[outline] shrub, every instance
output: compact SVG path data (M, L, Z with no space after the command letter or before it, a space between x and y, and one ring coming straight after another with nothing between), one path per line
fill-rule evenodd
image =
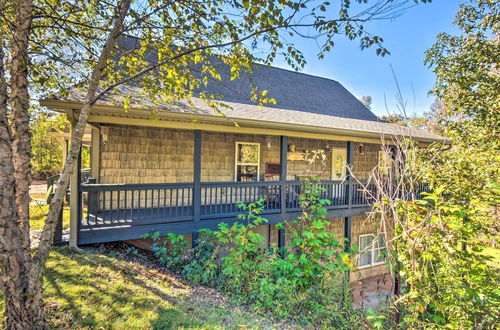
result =
M153 249L161 264L181 273L194 282L214 285L239 301L251 304L256 310L269 313L276 317L293 319L308 325L341 328L352 328L359 325L362 320L362 311L354 310L349 281L349 270L352 265L350 251L345 253L342 242L337 240L334 233L327 231L326 206L330 201L320 198L323 190L316 182L306 181L300 196L301 215L298 220L282 224L281 227L286 228L290 243L281 250L274 244L268 248L265 243L265 238L253 230L268 221L261 216L264 205L264 200L248 204L237 202L238 206L243 212L238 217L240 221L231 225L223 223L219 225L218 230L201 230L199 244L190 250L182 236L170 234L159 244L159 234L147 235L156 240Z
M498 287L499 276L492 267L487 266L488 257L481 254L482 247L472 239L477 232L477 223L464 220L467 214L462 207L443 197L443 190L438 188L434 192L426 195L423 199L412 202L398 202L396 209L400 217L405 220L396 227L395 233L399 238L393 242L398 264L399 272L404 282L402 294L395 303L403 313L402 325L411 328L431 328L435 327L462 328L495 328L500 318L498 311L500 300L500 291Z

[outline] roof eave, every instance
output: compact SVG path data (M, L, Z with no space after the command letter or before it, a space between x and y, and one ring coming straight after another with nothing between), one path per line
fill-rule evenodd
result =
M167 111L156 114L163 119L180 120L193 120L195 117L197 121L216 124L233 125L235 121L241 126L255 127L275 129L280 129L328 134L376 139L381 140L381 139L390 140L404 135L402 134L382 134L378 132L366 131L350 129L332 128L307 125L301 125L270 121L261 121L257 120L236 118L185 113L175 112L165 112ZM77 111L81 108L82 103L72 101L45 99L39 101L41 105L58 112ZM116 111L124 111L123 107L112 105L107 105L97 104L92 107L93 110L106 113L110 115L116 115ZM409 137L426 145L434 143L451 144L451 140L444 138L440 139L421 137L415 137L409 136ZM133 108L124 114L130 115L132 111L139 116L150 116L151 112L147 110L137 109Z

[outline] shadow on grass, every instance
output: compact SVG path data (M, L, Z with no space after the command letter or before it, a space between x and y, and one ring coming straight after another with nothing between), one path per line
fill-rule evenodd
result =
M170 283L150 278L149 269L142 267L120 259L94 253L75 254L67 248L53 250L47 266L45 289L46 302L50 305L56 305L55 309L49 311L49 320L52 325L58 327L110 327L129 325L133 327L150 327L149 322L157 319L166 320L162 312L167 310L169 315L176 318L181 317L182 311L183 306L179 305L178 299L189 293L175 291Z
M60 329L74 328L97 329L101 328L164 329L190 328L217 329L238 328L239 324L255 326L256 319L255 315L229 305L212 291L205 289L195 288L171 275L160 272L146 263L126 261L124 256L114 253L107 255L98 250L87 249L85 253L74 253L68 248L53 248L47 263L44 286L44 296L48 327ZM3 306L0 302L0 315L3 314ZM265 320L260 320L259 325L265 324ZM3 295L0 291L0 300Z

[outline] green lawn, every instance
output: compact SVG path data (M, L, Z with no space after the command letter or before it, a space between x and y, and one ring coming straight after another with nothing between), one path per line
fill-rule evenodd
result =
M45 222L49 209L49 205L39 205L32 203L30 206L30 230L39 230L43 229ZM70 212L69 207L67 204L63 209L63 229L69 228L70 218Z
M128 261L125 252L121 253L88 249L83 253L75 253L67 248L53 248L48 261L44 287L44 292L49 328L108 329L141 329L145 328L162 329L217 329L240 328L273 328L273 326L254 314L232 304L215 291L201 287L192 287L176 277L155 268L146 262ZM3 297L0 297L0 313L4 308Z
M482 252L482 254L492 257L492 260L488 262L489 264L500 271L500 249L488 247L489 248L485 248Z

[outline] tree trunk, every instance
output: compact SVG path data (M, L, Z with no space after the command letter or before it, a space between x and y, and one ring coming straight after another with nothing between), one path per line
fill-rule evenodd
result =
M96 101L96 95L103 72L123 29L123 23L130 7L131 0L122 0L115 13L113 27L109 35L104 48L92 73L85 102L81 109L78 121L71 142L71 147L58 183L58 188L52 201L37 252L32 259L30 252L29 223L29 186L31 181L29 116L28 69L28 43L33 7L32 0L19 0L16 5L16 15L13 34L10 43L11 64L10 69L10 86L11 94L8 98L3 55L4 52L0 52L0 204L0 261L2 266L0 272L0 284L5 293L5 316L7 329L41 329L45 327L42 293L43 271L52 243L56 225L73 166L77 159L91 107ZM9 123L8 116L9 102L12 117ZM0 51L3 46L0 42Z
M0 44L0 266L0 287L5 294L5 327L13 329L31 329L30 309L26 304L26 297L28 293L28 272L25 266L30 263L26 258L25 250L23 246L23 234L19 228L18 217L18 210L16 205L15 172L13 161L12 136L7 115L8 104L7 86L5 75L3 48Z
M49 213L42 234L37 252L33 259L33 263L30 275L30 286L31 301L30 303L34 310L42 304L42 290L43 268L48 257L49 251L52 244L58 217L61 211L64 197L69 184L70 177L75 163L77 161L82 142L83 137L92 105L96 102L96 95L103 72L110 57L116 45L116 41L122 32L123 27L123 23L130 7L131 0L122 0L115 15L113 28L109 35L103 50L100 55L99 59L94 68L88 88L86 98L79 115L78 121L71 137L71 146L67 156L65 164L60 176L54 196L50 204Z
M29 192L29 188L31 181L31 137L29 125L29 115L30 99L28 89L28 42L32 18L33 4L32 0L19 0L16 10L15 27L10 41L12 58L10 68L10 104L11 110L10 121L11 125L13 161L15 172L16 203L18 210L18 215L19 227L23 236L23 247L26 261L30 259L29 208L30 199ZM29 272L29 262L26 267Z

